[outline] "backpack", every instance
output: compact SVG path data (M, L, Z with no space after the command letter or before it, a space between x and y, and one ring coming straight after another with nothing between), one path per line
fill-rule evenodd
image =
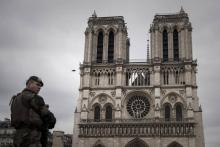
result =
M42 123L43 123L41 119L39 114L37 113L31 108L23 104L22 95L22 93L18 93L20 94L15 95L12 97L9 106L10 104L11 114L11 125L16 128L18 128L22 126L22 125L31 126L41 127Z
M22 102L22 97L20 92L19 94L15 95L12 97L9 106L10 104L11 116L11 125L16 128L20 126L22 122L28 122L28 109L24 106Z

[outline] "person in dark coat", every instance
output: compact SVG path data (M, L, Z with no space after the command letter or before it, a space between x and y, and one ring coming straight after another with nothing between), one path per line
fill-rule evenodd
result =
M46 140L44 139L46 138L42 139L42 134L44 130L45 132L45 126L47 126L47 130L53 128L56 122L56 118L54 117L53 113L49 111L48 107L49 106L45 104L43 97L39 96L38 94L43 86L44 85L42 81L39 77L35 76L31 76L26 82L26 87L23 91L12 97L10 104L11 108L11 123L13 127L15 127L16 131L13 142L15 147L42 147L42 143L41 140Z

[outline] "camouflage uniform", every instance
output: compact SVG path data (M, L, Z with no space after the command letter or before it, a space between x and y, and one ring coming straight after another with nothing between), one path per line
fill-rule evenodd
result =
M14 146L17 147L42 147L40 140L41 140L41 131L43 126L43 122L42 118L46 116L47 114L51 113L46 106L44 101L43 98L38 95L27 89L24 89L22 92L12 98L11 108L12 114L14 116L11 116L12 122L12 126L14 126L16 130L16 132L14 138Z

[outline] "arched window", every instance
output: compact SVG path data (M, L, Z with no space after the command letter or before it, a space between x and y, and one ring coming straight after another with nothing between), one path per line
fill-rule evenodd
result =
M105 115L106 121L112 121L112 108L109 104L106 108L106 112Z
M127 143L128 144L124 147L149 147L144 141L138 138L136 138Z
M168 147L181 147L183 146L176 142L174 142L170 144L169 143Z
M178 39L179 41L178 37L178 33L176 29L175 29L173 33L173 47L174 51L173 52L174 61L178 61L179 59L179 44Z
M164 111L165 115L164 113L165 119L165 121L170 121L171 119L171 109L169 105L167 104L166 104L164 109L166 109Z
M92 146L94 147L105 147L101 141L99 140L97 140L95 144L95 145Z
M96 147L105 147L103 145L99 144L97 145L94 146Z
M95 106L94 115L94 121L100 121L100 106L98 105Z
M163 61L168 61L168 35L167 30L164 30L163 33Z
M108 47L108 63L113 63L114 57L114 34L111 30L109 34Z
M182 114L182 108L180 104L177 104L176 107L176 121L182 121L182 117L183 119Z
M103 51L103 33L101 30L98 35L97 49L97 63L102 63Z

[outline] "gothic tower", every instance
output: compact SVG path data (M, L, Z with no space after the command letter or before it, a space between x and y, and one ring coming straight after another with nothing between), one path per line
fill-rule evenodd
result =
M152 57L144 62L129 62L129 41L126 25L123 16L107 17L97 17L95 13L89 18L87 27L85 33L85 41L84 60L80 67L80 82L79 97L75 112L73 142L73 147L204 147L204 140L202 120L202 112L199 106L199 99L197 95L196 70L197 64L192 55L192 40L191 36L192 28L187 14L182 8L180 12L173 14L156 14L150 28L151 40L150 52Z

